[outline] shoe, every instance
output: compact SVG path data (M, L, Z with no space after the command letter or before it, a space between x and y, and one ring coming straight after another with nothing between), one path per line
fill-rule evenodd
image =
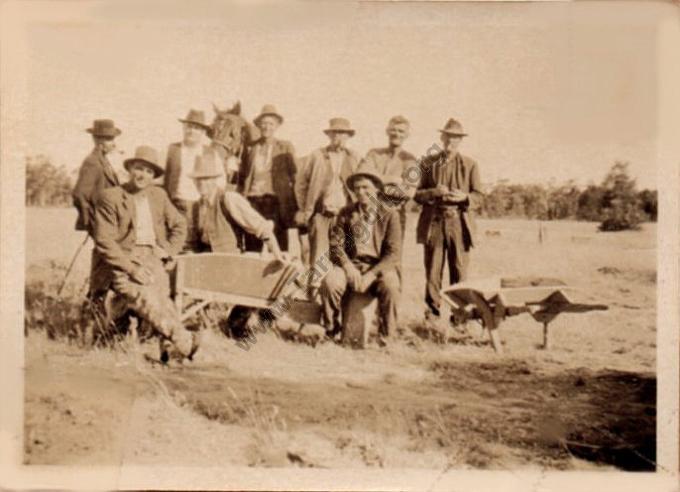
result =
M430 327L436 329L442 330L446 326L442 321L441 317L437 314L433 313L433 312L429 310L425 312L425 324Z
M336 326L334 328L326 330L326 337L334 341L338 338L342 331L340 327Z

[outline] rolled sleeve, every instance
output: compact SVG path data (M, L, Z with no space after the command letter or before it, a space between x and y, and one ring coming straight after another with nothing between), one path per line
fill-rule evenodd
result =
M274 222L267 220L258 213L243 196L235 192L225 192L224 196L223 205L233 220L246 232L255 236L260 239L265 239L273 236Z

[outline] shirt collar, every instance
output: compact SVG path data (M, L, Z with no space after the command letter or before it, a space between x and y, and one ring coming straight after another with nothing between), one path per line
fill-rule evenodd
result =
M445 155L446 162L454 162L456 161L459 154L457 151L455 153L451 154L444 152L444 157Z
M331 152L336 153L347 153L347 148L345 147L343 147L337 150L331 149L331 145L327 145L324 149L325 154L327 155L331 153Z

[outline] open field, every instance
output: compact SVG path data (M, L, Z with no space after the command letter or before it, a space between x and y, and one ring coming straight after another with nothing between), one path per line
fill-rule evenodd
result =
M76 343L50 339L43 330L30 330L26 339L25 439L27 464L114 464L311 466L315 467L518 468L588 469L599 468L651 469L654 456L656 395L655 362L656 340L656 226L647 223L640 232L596 233L596 224L568 222L545 223L543 242L538 242L538 222L479 220L479 245L473 250L471 277L534 275L557 277L580 289L587 298L610 306L609 311L560 316L552 325L553 349L540 351L541 326L526 315L509 319L500 327L507 354L495 355L476 324L470 323L471 339L434 343L419 331L423 310L424 278L421 247L413 239L415 216L411 216L404 254L404 296L401 306L401 330L389 348L354 351L329 343L310 345L282 340L273 333L258 336L257 343L247 352L217 332L208 332L194 362L166 369L147 363L142 355L158 350L153 342L137 347L126 341L114 349L85 350ZM83 236L73 231L74 211L58 209L28 209L26 255L27 286L36 290L37 281L54 290ZM89 252L82 252L66 292L73 299L87 275Z

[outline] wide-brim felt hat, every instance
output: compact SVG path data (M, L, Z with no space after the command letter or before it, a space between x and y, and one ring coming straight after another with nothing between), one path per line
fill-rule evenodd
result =
M442 133L455 136L467 136L468 134L464 132L462 125L458 121L451 117L446 123L443 129L438 130Z
M156 178L164 174L164 169L159 164L158 152L153 148L149 146L140 146L136 148L134 157L124 160L124 168L129 172L132 164L136 162L140 162L152 169Z
M378 189L382 191L384 187L384 184L381 178L376 172L369 170L363 170L353 174L347 178L347 185L352 191L357 180L364 179L368 179L372 181L376 187Z
M121 130L115 127L113 120L109 119L99 119L93 121L93 124L91 128L86 129L86 131L94 136L99 137L107 137L112 138L117 136L121 134Z
M278 119L280 125L284 120L283 116L279 113L274 105L269 105L264 105L259 115L255 117L253 121L257 125L262 118L266 116L272 116Z
M329 128L323 130L325 134L334 133L347 133L351 136L355 135L355 130L351 128L351 125L348 119L342 118L332 118L329 122Z
M188 176L190 179L201 179L218 178L224 176L224 171L213 151L207 151L197 157L193 170Z
M202 127L207 130L209 130L210 126L206 124L206 121L204 112L199 110L194 109L190 109L185 119L179 119L180 122L185 123L190 123L195 124Z

